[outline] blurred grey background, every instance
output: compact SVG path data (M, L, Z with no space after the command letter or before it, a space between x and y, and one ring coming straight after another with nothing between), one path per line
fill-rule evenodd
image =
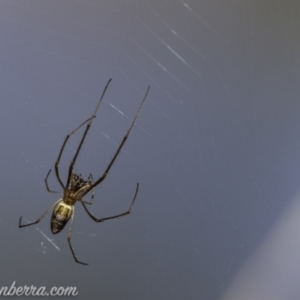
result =
M77 299L206 299L223 299L234 286L239 274L277 225L285 222L285 214L298 200L300 177L300 76L299 1L275 0L262 1L180 0L71 0L0 0L0 77L1 93L0 126L1 152L0 159L1 205L0 216L1 236L0 259L1 269L0 278L1 286L10 286L14 280L17 286L77 286L79 293ZM140 182L140 191L131 215L101 224L94 223L77 203L72 237L74 248L79 259L90 264L86 267L75 263L67 245L67 227L58 235L51 235L50 226L50 212L39 225L18 229L18 218L22 215L25 221L34 221L60 196L47 193L43 180L54 163L66 134L91 115L109 77L113 79L76 164L75 171L86 176L91 172L97 179L104 170L131 122L147 88L151 84L150 93L130 137L106 179L96 190L95 201L91 209L94 215L101 217L122 212L127 209L134 193L136 182ZM78 133L67 145L60 166L62 176L65 180L69 163L80 138ZM287 269L300 274L300 249L291 243L284 246L293 251L294 263ZM300 236L299 226L287 229L293 242ZM285 281L276 283L278 290L296 277L287 273ZM61 189L52 173L48 182L53 190ZM295 291L284 299L299 299L300 291ZM278 259L272 272L279 276ZM255 299L243 292L239 299Z

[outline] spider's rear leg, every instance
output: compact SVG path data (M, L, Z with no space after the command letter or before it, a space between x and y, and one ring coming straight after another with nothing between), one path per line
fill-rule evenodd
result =
M83 265L89 265L86 263L82 262L78 260L76 256L73 248L71 242L71 234L74 217L75 209L74 207L71 217L71 221L69 229L67 238L70 249L72 254L75 261L76 262Z
M53 207L61 201L62 201L62 198L60 198L49 207L36 221L29 223L25 224L21 224L22 222L22 216L20 217L19 222L19 228L21 228L36 224L40 222L48 212Z

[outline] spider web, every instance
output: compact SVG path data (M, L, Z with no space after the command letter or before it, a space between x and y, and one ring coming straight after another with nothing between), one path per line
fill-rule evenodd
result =
M13 270L0 281L9 286L14 281L21 285L78 286L80 299L95 296L107 299L247 299L247 284L240 295L236 295L240 281L247 282L248 258L260 260L259 252L268 239L284 218L291 219L290 206L298 191L299 165L299 39L298 35L299 5L291 1L251 1L115 0L111 1L87 0L0 0L2 108L0 114L2 146L2 212L0 224L5 227L5 246L0 251L4 266ZM30 222L40 216L59 196L47 193L43 181L49 169L53 167L65 136L92 114L105 85L110 77L111 83L78 158L74 170L86 178L92 172L94 179L101 176L126 132L150 84L150 93L130 136L105 181L96 189L95 200L90 210L97 217L113 215L127 210L138 182L140 190L131 215L101 224L93 223L77 203L71 242L79 259L90 264L87 268L75 264L67 244L67 229L58 235L52 235L49 226L50 213L36 226L20 229L16 225L20 214ZM69 164L81 137L82 130L68 142L60 163L61 176L65 182ZM283 299L294 299L300 293L290 280L290 295L285 295L284 280L276 283L276 295L284 295ZM285 273L285 278L296 277L299 261L297 251L291 252L295 254L291 273ZM269 296L268 291L275 281L267 274L269 283L255 297ZM53 171L48 181L52 189L61 191ZM294 239L286 241L289 251L298 244ZM291 225L286 232L293 231L295 240L298 232ZM28 263L31 271L30 283L27 275ZM258 267L251 274L262 274ZM46 269L50 278L41 276Z

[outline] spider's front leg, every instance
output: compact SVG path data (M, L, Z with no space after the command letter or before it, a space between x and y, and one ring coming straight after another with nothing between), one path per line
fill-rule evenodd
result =
M104 222L104 221L113 219L117 218L130 214L132 208L136 199L138 192L139 187L139 183L137 183L136 191L135 192L134 197L128 210L120 214L114 215L109 217L101 218L99 219L93 216L89 211L85 205L85 204L82 200L81 202L86 212L89 216L91 218L96 222Z
M48 178L52 170L50 169L47 174L44 180L46 187L46 188L49 193L54 193L58 194L56 193L62 194L63 194L63 193L51 190L48 185Z
M92 195L90 201L86 201L82 199L82 202L89 205L92 205L94 200L95 188L93 188L92 191ZM91 186L93 183L93 177L91 173L90 174L88 178L88 181Z
M88 205L92 205L94 200L95 188L92 190L92 195L90 201L81 200L81 202L82 202Z
M60 177L59 172L59 168L58 170L60 160L64 149L67 142L71 135L72 135L84 125L87 123L92 121L96 116L94 114L93 116L85 121L76 128L66 136L61 148L57 159L55 163L55 173L58 181L62 188L62 189L66 190L64 189L68 188L68 186L69 182L68 181L66 187L64 185ZM69 179L67 180L69 181ZM50 174L50 171L49 172Z

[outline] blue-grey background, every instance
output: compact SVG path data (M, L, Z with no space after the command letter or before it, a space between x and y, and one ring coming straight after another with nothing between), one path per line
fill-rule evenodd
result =
M50 0L0 0L0 86L1 90L0 127L1 152L0 157L1 209L0 286L10 286L14 280L17 286L78 286L78 299L221 299L232 284L240 270L292 204L299 190L300 177L300 74L299 1L275 0L262 1L184 0ZM150 93L130 137L106 179L97 189L91 212L98 217L119 213L127 209L134 193L136 182L140 182L140 191L131 215L101 224L92 221L77 203L73 228L73 245L79 259L90 264L86 267L75 263L68 248L66 229L58 235L52 236L49 225L50 213L36 226L18 229L19 215L32 222L60 196L47 193L43 180L48 170L53 167L65 135L91 115L109 77L113 79L76 164L75 171L86 176L91 172L96 179L101 175L126 131L149 84ZM61 174L65 179L68 165L80 138L78 133L67 146L60 165ZM48 182L55 191L61 189L52 173ZM296 239L299 228L292 228Z

